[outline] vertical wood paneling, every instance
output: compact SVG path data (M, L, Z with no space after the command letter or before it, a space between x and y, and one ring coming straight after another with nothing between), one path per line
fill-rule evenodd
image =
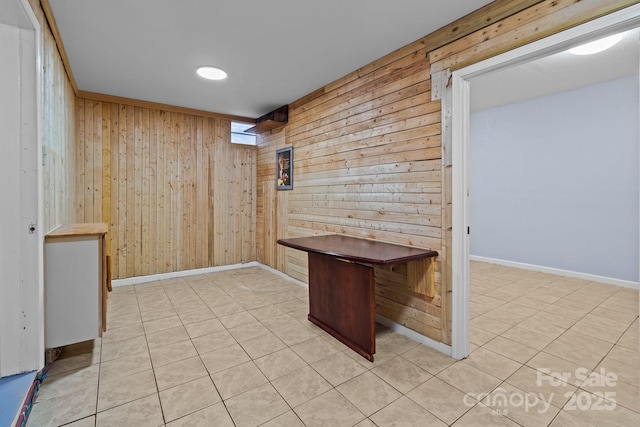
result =
M195 116L190 114L79 99L76 114L82 119L77 121L76 133L79 148L75 162L82 172L78 176L77 206L81 206L81 221L108 222L111 226L112 273L114 278L121 278L243 262L255 260L255 233L252 229L255 220L256 148L230 144L230 122L225 119Z

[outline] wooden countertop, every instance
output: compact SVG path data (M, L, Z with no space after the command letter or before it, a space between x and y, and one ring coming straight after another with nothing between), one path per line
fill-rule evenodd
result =
M279 239L278 243L285 246L304 251L334 256L342 259L371 264L396 264L439 256L436 251L404 246L348 236L335 235L326 235L284 239Z
M44 236L49 238L54 237L86 236L87 235L102 235L108 232L108 223L80 223L78 224L63 224L49 232Z

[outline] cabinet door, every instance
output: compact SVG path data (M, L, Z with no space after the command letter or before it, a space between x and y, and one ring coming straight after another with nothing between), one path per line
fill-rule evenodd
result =
M100 332L101 303L100 292L102 283L100 264L101 250L100 246L101 240L99 236L84 236L80 237L64 237L46 240L45 249L45 348L53 348L97 338Z

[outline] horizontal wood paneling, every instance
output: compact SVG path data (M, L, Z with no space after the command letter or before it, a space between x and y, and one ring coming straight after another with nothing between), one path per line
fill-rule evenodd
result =
M78 222L106 222L111 225L110 244L113 278L121 278L245 262L255 260L255 223L256 147L231 144L229 120L78 98L76 116L78 151L76 157L76 212Z
M390 269L376 268L376 308L379 313L428 337L451 344L451 276L449 254L451 243L451 165L448 161L448 146L443 153L443 121L440 99L448 81L447 69L477 61L638 1L557 0L537 1L518 1L500 0L357 70L290 104L289 123L282 129L259 137L257 254L259 260L303 281L307 281L307 259L303 252L277 247L276 238L338 233L437 250L435 297L427 298L407 289L407 267L397 266ZM275 150L290 145L294 147L294 189L286 192L274 190ZM439 91L432 98L432 90Z
M283 130L259 137L258 174L259 188L264 188L260 195L258 235L258 259L303 281L307 280L307 261L305 253L275 246L275 238L336 233L438 250L441 244L441 174L440 103L431 101L430 66L424 49L420 43L416 43L388 61L384 60L354 78L344 79L290 106L289 123ZM434 298L428 298L408 290L406 267L399 266L393 273L376 268L376 302L378 312L437 340L441 339L439 283ZM294 189L290 191L274 191L275 149L294 145Z

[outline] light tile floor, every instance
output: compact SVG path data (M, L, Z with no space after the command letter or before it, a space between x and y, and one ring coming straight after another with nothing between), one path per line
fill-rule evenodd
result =
M471 355L459 362L384 328L378 329L376 362L366 361L306 320L308 303L306 288L256 267L117 288L109 295L108 330L102 339L66 347L53 365L39 392L27 426L222 426L380 426L640 426L638 292L595 282L472 262L471 311Z

